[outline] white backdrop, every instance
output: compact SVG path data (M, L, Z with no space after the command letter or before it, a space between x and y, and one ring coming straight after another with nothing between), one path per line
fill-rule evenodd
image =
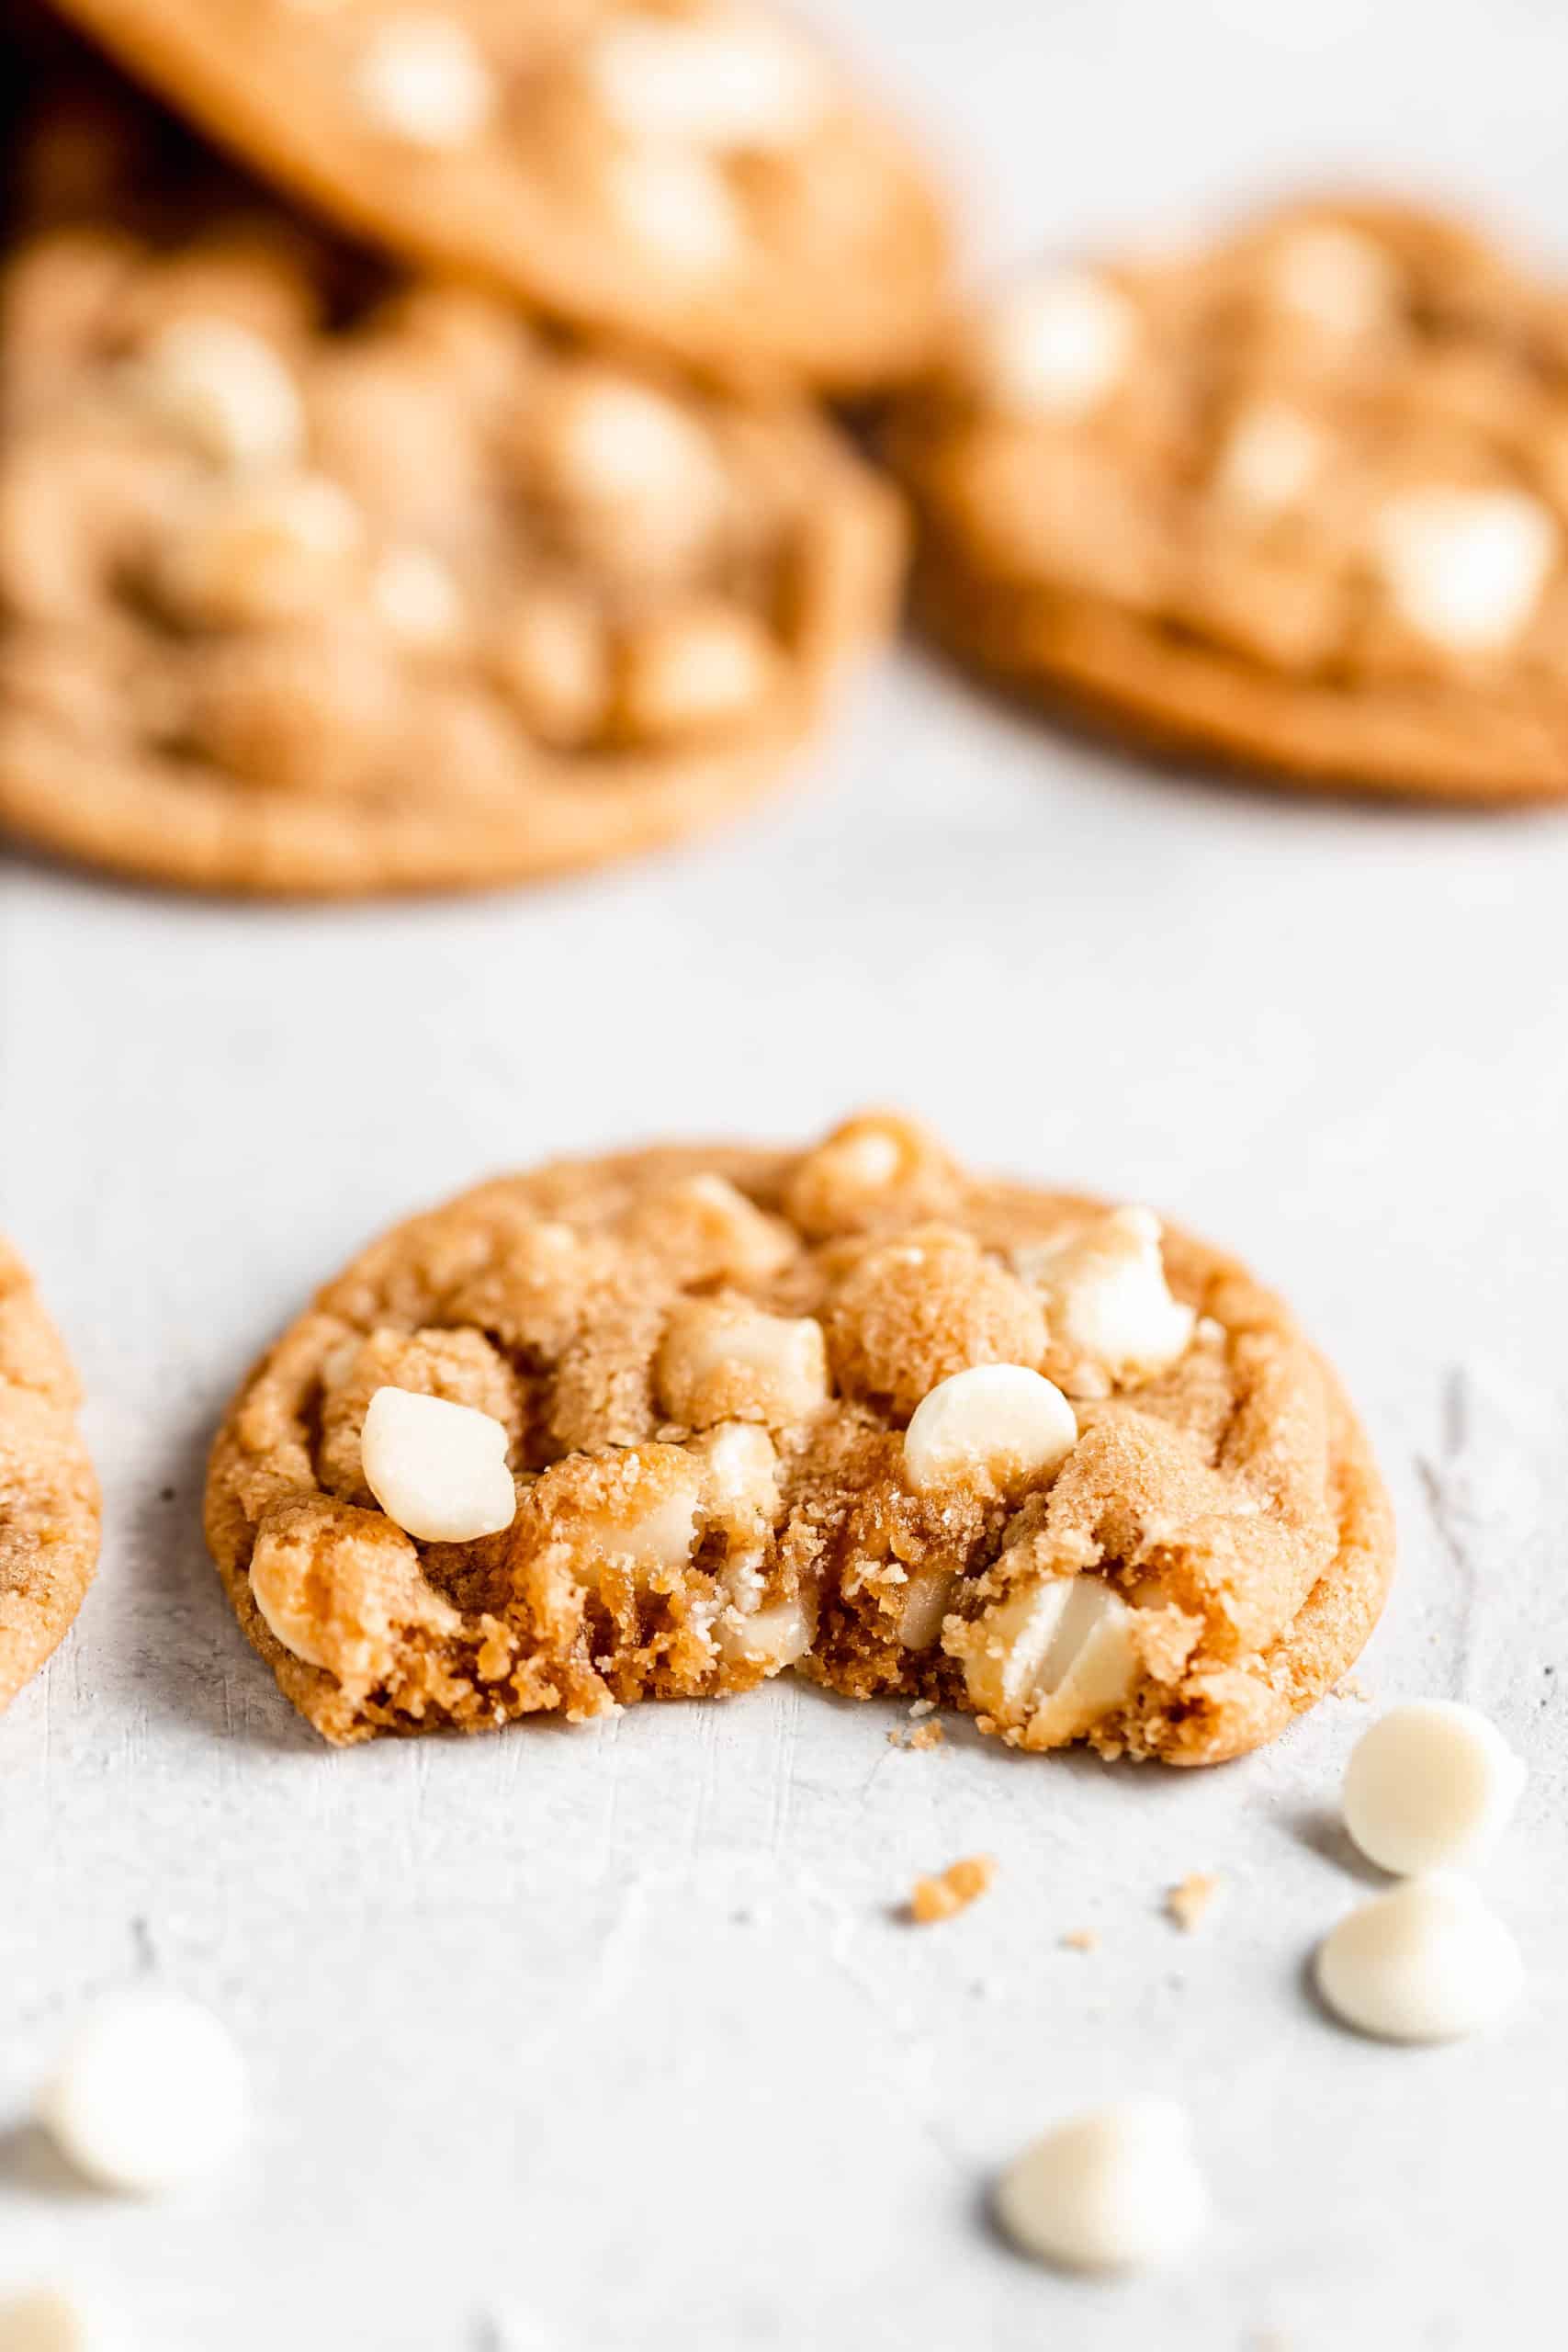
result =
M1562 1676L1568 1675L1562 1204L1568 1141L1568 819L1481 820L1317 805L1161 774L1010 717L909 651L887 665L794 794L717 842L538 896L345 911L231 910L0 863L0 1223L29 1257L79 1359L108 1509L104 1572L72 1642L0 1724L0 2284L41 2272L99 2280L152 2351L725 2351L906 2352L912 2340L1169 2352L1408 2352L1545 2343L1560 2304L1561 2157L1568 2105ZM1285 1289L1345 1371L1383 1454L1403 1521L1402 1578L1361 1678L1378 1697L1446 1691L1492 1708L1534 1767L1523 1816L1490 1878L1530 1962L1529 2003L1495 2042L1412 2054L1354 2041L1314 2010L1301 1978L1312 1939L1360 1890L1329 1809L1363 1706L1333 1700L1266 1756L1196 1780L1013 1757L961 1735L928 1755L891 1749L892 1713L779 1685L727 1709L642 1710L606 1728L330 1754L294 1719L231 1622L197 1530L202 1454L227 1389L313 1283L384 1222L509 1162L665 1132L807 1135L866 1098L910 1105L976 1160L1155 1202L1237 1249ZM1483 196L1568 248L1567 25L1547 4L1177 7L1171 0L840 0L841 31L902 88L972 192L976 249L998 255L1343 168ZM259 2117L243 2161L210 2189L145 2210L76 2189L22 2122L29 2089L85 1998L150 1966L218 2005L251 2052ZM1106 2290L1064 2284L1009 2256L981 2218L994 2163L1072 2104L1146 2085L1190 2101L1221 2216L1202 2255L1168 2278ZM978 1849L999 1858L995 1891L959 1922L917 1933L893 1917L912 1876ZM1222 1871L1228 1900L1188 1939L1160 1916L1163 1888L1192 1868Z

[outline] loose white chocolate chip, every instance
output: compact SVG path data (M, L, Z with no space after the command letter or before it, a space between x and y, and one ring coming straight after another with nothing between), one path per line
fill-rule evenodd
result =
M201 623L246 623L307 616L342 591L363 537L361 511L341 487L324 477L301 474L228 484L175 528L159 570L160 591L183 616Z
M676 611L649 621L633 632L623 654L620 701L625 722L634 733L657 739L687 736L728 725L764 701L778 681L781 666L773 640L761 621L742 608L714 603Z
M233 2154L243 2135L249 2104L244 2059L226 2028L198 2003L174 1994L147 1988L104 2001L69 2042L59 2074L39 2102L39 2120L69 2161L86 2177L109 2188L146 2195L160 2194L204 2178Z
M821 62L803 43L762 19L686 23L637 17L619 21L594 41L587 58L588 76L600 105L615 128L634 138L685 143L718 151L784 151L809 137L828 104L829 85Z
M997 2213L1008 2234L1023 2251L1047 2263L1082 2270L1128 2269L1163 2262L1183 2254L1201 2237L1210 2222L1211 2201L1185 2110L1172 2101L1147 2097L1093 2110L1057 2126L1019 2155L1001 2176L997 2191Z
M427 550L415 547L396 547L384 553L374 568L370 582L370 599L381 619L400 638L412 644L434 646L452 640L462 619L462 598L448 567Z
M1545 506L1526 492L1513 490L1471 491L1436 486L1402 494L1386 503L1374 520L1372 556L1394 608L1411 628L1436 645L1458 652L1483 652L1506 647L1528 624L1558 557L1561 538L1556 522Z
M1484 1855L1507 1824L1524 1786L1527 1770L1494 1724L1480 1712L1458 1702L1411 1702L1392 1709L1362 1735L1352 1752L1345 1775L1342 1801L1346 1826L1359 1850L1382 1869L1405 1876L1472 1863Z
M1100 1577L1085 1575L1027 1580L964 1632L966 1690L976 1707L1008 1728L1024 1727L1032 1745L1062 1745L1089 1730L1126 1700L1136 1678L1139 1661L1132 1633L1133 1612L1126 1601Z
M1392 321L1399 307L1402 281L1398 264L1386 249L1359 231L1326 224L1297 230L1280 245L1273 260L1272 290L1278 304L1328 335L1348 340L1359 337Z
M746 1306L695 1299L683 1301L672 1310L655 1364L655 1385L660 1400L672 1418L696 1430L728 1419L760 1420L778 1429L807 1418L826 1402L829 1395L825 1338L820 1325L811 1318L789 1319Z
M1252 403L1235 420L1219 454L1213 486L1216 496L1232 509L1261 518L1275 515L1300 504L1324 460L1325 446L1321 430L1297 408L1280 399L1262 399Z
M1066 418L1086 415L1103 401L1125 376L1137 336L1138 316L1132 303L1114 285L1089 271L1065 270L1013 286L980 322L973 368L982 392L998 407L1022 414L1046 414Z
M358 60L354 87L361 110L372 126L418 147L441 150L467 144L485 129L495 107L496 85L484 57L460 24L446 16L410 14L385 21L372 35Z
M1043 1293L1052 1340L1101 1369L1112 1381L1128 1382L1154 1375L1178 1361L1192 1338L1194 1309L1173 1300L1165 1278L1159 1220L1146 1208L1128 1207L1109 1213L1056 1249L1025 1253L1028 1273Z
M132 368L131 382L147 404L213 462L233 468L292 464L300 457L306 434L303 406L292 375L274 348L262 337L235 322L220 317L186 316L164 327Z
M651 255L671 268L695 275L716 275L739 262L748 239L743 217L721 169L700 151L640 143L612 155L606 164L604 187L608 204L621 228Z
M128 2352L128 2339L107 2312L81 2300L73 2288L42 2289L0 2304L0 2352Z
M1328 2007L1346 2022L1374 2037L1401 2041L1440 2041L1460 2038L1492 2026L1514 2002L1522 1987L1523 1969L1516 1941L1471 1883L1462 1878L1434 1875L1414 1878L1359 1906L1339 1922L1318 1949L1315 1969L1317 1986Z
M370 1399L363 1426L361 1447L365 1481L389 1519L418 1541L462 1543L499 1532L511 1525L516 1508L515 1487L507 1463L508 1435L501 1422L473 1408L394 1387L380 1387Z
M978 1475L987 1476L1005 1491L1024 1487L1057 1468L1077 1440L1077 1423L1073 1408L1058 1387L1033 1370L1019 1365L995 1364L970 1367L942 1381L920 1401L904 1435L904 1469L908 1482L918 1492Z

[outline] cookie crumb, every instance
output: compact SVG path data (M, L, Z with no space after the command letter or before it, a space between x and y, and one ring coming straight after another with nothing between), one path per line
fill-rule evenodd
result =
M1374 1693L1354 1674L1347 1674L1335 1685L1333 1695L1365 1704L1372 1702Z
M908 1715L911 1720L919 1720L936 1712L937 1702L929 1698L920 1698L913 1702L908 1710Z
M917 1879L908 1901L908 1916L915 1924L930 1924L954 1917L987 1892L994 1880L997 1866L992 1857L976 1856L957 1860L938 1877Z
M1092 1952L1099 1948L1100 1938L1098 1930L1090 1927L1082 1927L1064 1932L1059 1939L1059 1943L1062 1948L1084 1953Z
M1188 1934L1194 1931L1222 1890L1224 1883L1220 1875L1197 1871L1190 1873L1168 1890L1165 1904L1167 1915L1177 1927Z
M901 1750L929 1751L942 1746L945 1739L945 1728L940 1721L923 1720L911 1729L898 1724L890 1728L886 1736L889 1745Z

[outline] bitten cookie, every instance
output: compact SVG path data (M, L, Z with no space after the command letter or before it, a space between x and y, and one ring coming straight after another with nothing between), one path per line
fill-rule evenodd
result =
M863 390L906 376L928 356L943 298L947 244L940 201L901 134L814 40L765 9L717 0L339 0L328 8L286 0L69 0L69 14L216 138L344 223L403 257L483 279L576 326L630 339L732 380Z
M1391 1515L1366 1442L1337 1381L1280 1303L1230 1259L1133 1209L968 1176L926 1132L892 1114L866 1114L805 1152L684 1147L558 1165L496 1182L390 1232L331 1283L246 1379L215 1442L207 1498L208 1538L240 1621L291 1701L333 1742L451 1726L477 1730L544 1710L583 1721L643 1698L731 1694L791 1667L844 1694L897 1694L965 1709L1013 1745L1210 1763L1258 1746L1327 1690L1357 1657L1380 1612L1393 1560Z
M0 1710L46 1661L70 1629L94 1576L99 1547L99 1498L96 1477L77 1425L78 1386L64 1347L43 1312L25 1267L0 1238Z
M894 496L807 410L705 395L535 331L503 308L457 288L382 286L250 192L148 160L130 132L121 177L72 198L60 115L36 119L38 210L0 276L0 822L52 849L141 876L229 891L334 894L498 883L543 876L666 842L742 807L810 738L845 665L886 630L897 592L903 533Z
M919 597L927 622L960 656L999 678L1136 737L1313 785L1483 801L1568 793L1568 304L1460 226L1394 204L1313 203L1279 211L1196 256L1062 268L1016 281L954 332L944 367L897 417L889 444L925 517Z

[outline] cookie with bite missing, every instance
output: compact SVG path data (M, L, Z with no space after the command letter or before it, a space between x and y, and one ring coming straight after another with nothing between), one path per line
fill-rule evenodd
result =
M968 1174L929 1133L891 1114L867 1114L805 1150L682 1146L550 1166L496 1181L390 1231L331 1283L244 1380L214 1445L207 1498L208 1539L240 1622L291 1702L334 1743L449 1727L479 1731L541 1712L585 1722L642 1699L732 1695L789 1668L857 1699L886 1694L964 1709L1012 1745L1208 1764L1270 1739L1350 1667L1380 1614L1393 1560L1391 1515L1368 1444L1337 1381L1281 1303L1230 1258L1131 1207Z
M625 339L730 381L861 392L908 376L928 356L943 300L947 243L942 207L923 163L881 107L862 96L843 64L803 28L746 0L338 0L327 8L288 0L69 0L68 14L169 100L256 168L399 257L481 281L580 328Z
M100 1509L96 1480L77 1421L78 1386L65 1347L44 1312L24 1264L0 1238L0 1710L51 1657L73 1623L95 1573L99 1549Z
M954 331L942 366L896 417L889 444L924 521L918 598L930 628L964 660L1005 684L1136 740L1306 786L1491 803L1568 794L1568 306L1562 295L1455 221L1390 202L1303 203L1266 215L1203 251L1041 271L1005 288Z
M32 212L0 274L0 827L73 857L176 884L231 892L333 895L502 884L542 876L671 842L739 809L776 778L816 732L845 669L886 630L901 570L902 524L894 495L806 408L707 394L530 326L504 306L459 288L404 283L330 245L166 129L119 119L119 147L72 138L60 104L32 116Z

